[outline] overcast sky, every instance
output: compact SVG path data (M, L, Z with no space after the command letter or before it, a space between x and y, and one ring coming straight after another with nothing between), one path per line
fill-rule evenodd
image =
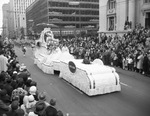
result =
M9 2L9 0L0 0L0 35L2 31L2 22L3 18L2 9L2 5Z

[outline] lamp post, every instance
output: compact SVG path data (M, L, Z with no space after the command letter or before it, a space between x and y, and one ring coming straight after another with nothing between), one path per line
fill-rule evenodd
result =
M79 27L80 35L81 37L81 18L80 14L81 16L80 7L79 9L79 24L80 22ZM80 2L74 1L76 2L69 2L69 5L74 6L78 6L79 7L80 6ZM76 19L76 21L77 21L77 20ZM76 27L77 27L77 26L76 25Z

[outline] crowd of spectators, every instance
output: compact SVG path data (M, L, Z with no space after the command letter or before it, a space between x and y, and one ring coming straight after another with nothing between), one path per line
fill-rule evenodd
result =
M150 29L147 29L143 27L139 24L137 24L134 30L126 33L122 36L119 36L116 32L115 36L109 35L109 36L104 33L101 34L100 38L96 37L83 37L67 39L64 39L60 42L62 46L66 45L69 49L71 54L72 54L78 59L83 59L88 57L89 61L91 61L91 62L95 59L101 59L104 63L105 65L109 65L119 67L123 69L128 70L134 71L142 74L149 75L150 73L150 42L149 44L150 38Z
M52 99L48 102L47 103L46 94L43 92L39 92L37 84L37 82L33 80L31 74L28 70L26 66L24 64L20 64L18 60L16 53L15 55L14 45L6 42L0 41L0 116L63 116L62 110L58 110L55 106L56 106L56 99Z

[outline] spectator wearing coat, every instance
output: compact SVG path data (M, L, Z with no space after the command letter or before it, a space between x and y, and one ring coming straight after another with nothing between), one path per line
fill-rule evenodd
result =
M55 99L51 99L50 102L50 106L48 106L45 110L46 116L57 116L57 109L55 108L56 102L56 100Z
M4 116L2 115L5 114L10 110L10 107L7 105L6 104L4 99L1 98L4 97L6 93L6 91L2 90L0 90L0 116Z
M143 71L143 63L144 57L142 52L140 51L138 56L137 59L138 59L137 64L137 71L140 73L144 72Z
M0 50L0 74L3 70L4 71L6 72L8 68L7 66L8 64L8 58L4 56L4 52L1 48Z
M7 114L7 116L18 116L18 112L17 111L19 107L19 102L17 101L13 101L11 104L11 110L5 114Z
M148 58L147 54L144 55L143 64L143 73L146 75L148 75L150 71L149 69L150 65L150 62ZM150 54L150 52L147 53Z

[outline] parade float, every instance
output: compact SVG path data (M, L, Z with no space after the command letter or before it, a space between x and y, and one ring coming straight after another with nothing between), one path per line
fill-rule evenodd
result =
M54 38L53 33L50 28L45 28L41 33L40 39L36 41L36 45L37 45L34 55L35 55L34 62L42 71L48 74L54 74L54 70L60 71L59 78L63 79L83 92L89 96L93 96L96 95L109 93L117 91L121 91L121 87L119 77L114 67L105 66L101 60L100 59L96 59L88 64L84 64L83 59L75 59L69 52L68 48L64 45L61 49L59 45L59 40L55 39Z
M45 28L41 33L39 40L36 40L36 45L37 45L36 49L34 53L34 63L37 64L38 67L44 72L48 74L54 74L54 71L60 71L59 67L61 60L66 59L74 59L74 58L70 53L69 55L69 50L67 50L63 47L62 49L65 49L63 50L61 50L59 46L59 41L58 39L54 39L54 37L53 33L50 28Z

